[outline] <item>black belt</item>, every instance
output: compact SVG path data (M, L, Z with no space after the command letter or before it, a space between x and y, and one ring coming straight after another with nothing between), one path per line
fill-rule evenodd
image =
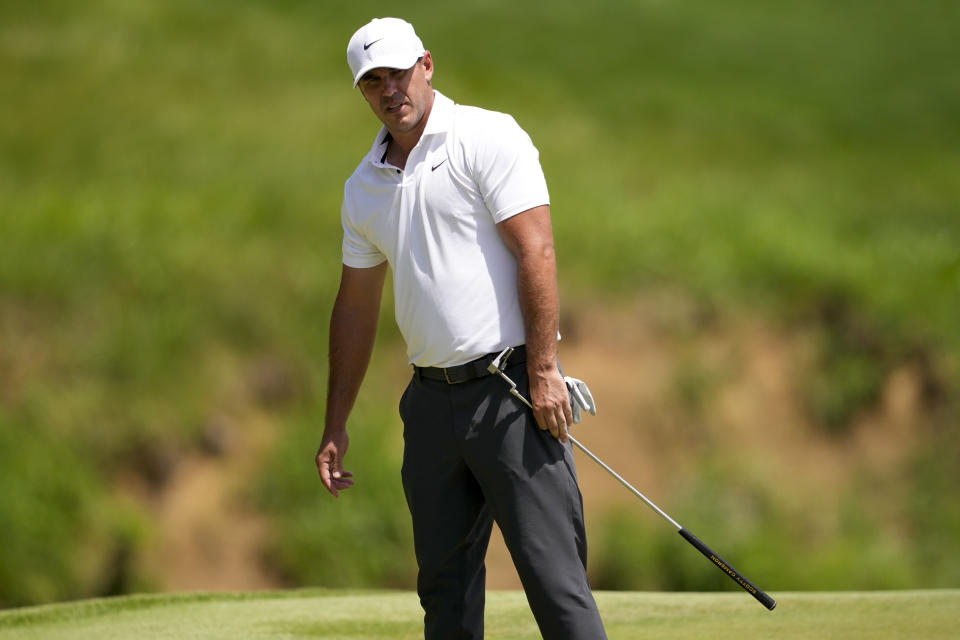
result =
M415 371L424 378L445 382L449 384L456 384L466 382L470 380L490 375L488 367L499 354L498 352L487 354L469 362L463 364L445 368L437 367L422 367L414 366ZM525 347L522 345L515 348L509 358L508 364L520 364L525 362Z

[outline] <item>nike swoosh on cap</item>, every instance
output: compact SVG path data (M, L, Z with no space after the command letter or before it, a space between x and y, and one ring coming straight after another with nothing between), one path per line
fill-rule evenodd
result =
M384 38L381 38L368 43L367 43L363 45L363 49L366 51L367 50L374 44L382 40Z

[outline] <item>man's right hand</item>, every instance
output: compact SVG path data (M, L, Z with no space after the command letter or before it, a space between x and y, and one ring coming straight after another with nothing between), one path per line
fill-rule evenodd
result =
M349 439L345 430L336 432L331 435L325 433L321 444L316 456L316 464L321 480L328 491L335 497L339 497L339 491L352 487L354 483L352 473L343 469L343 460L349 445Z

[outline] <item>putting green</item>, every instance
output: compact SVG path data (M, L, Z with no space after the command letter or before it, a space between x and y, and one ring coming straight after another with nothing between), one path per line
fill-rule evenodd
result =
M160 639L172 638L210 639L260 638L264 639L395 640L422 638L421 613L415 594L404 592L307 590L229 594L182 594L121 597L0 611L0 640L17 639L71 640ZM691 639L842 639L955 638L957 613L960 609L960 590L923 591L808 593L775 593L779 607L770 613L745 594L612 592L599 592L597 597L611 640L631 640L652 638ZM491 592L487 604L487 638L507 640L535 639L540 637L522 592Z

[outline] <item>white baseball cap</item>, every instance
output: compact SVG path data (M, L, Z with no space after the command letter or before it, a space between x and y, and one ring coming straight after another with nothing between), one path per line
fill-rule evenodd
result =
M398 69L407 69L413 66L426 50L411 24L399 18L387 18L376 18L356 31L349 42L347 50L347 59L354 76L354 87L356 87L361 77L371 69L383 67Z

